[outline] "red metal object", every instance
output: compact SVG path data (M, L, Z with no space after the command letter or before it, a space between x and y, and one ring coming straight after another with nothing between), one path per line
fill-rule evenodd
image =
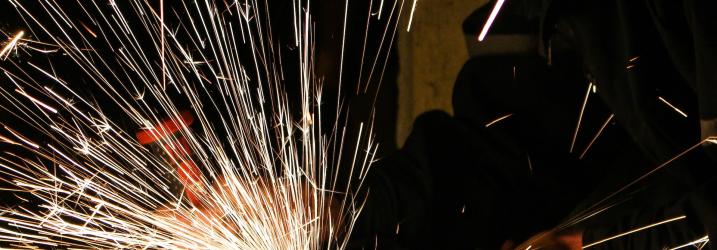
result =
M182 127L182 123L187 126L190 126L193 122L193 117L190 112L185 111L180 114L179 121L172 119L167 119L161 122L155 126L151 129L145 129L140 131L136 133L136 137L140 144L145 145L154 143L154 142L171 135L179 131Z
M196 165L191 159L192 152L188 142L179 132L183 126L190 126L193 122L193 115L186 111L181 113L179 119L168 119L164 120L150 129L144 129L136 133L136 137L139 143L154 149L157 153L161 155L168 164L175 164L176 175L176 179L183 187L185 195L190 202L196 206L200 206L201 202L199 198L201 193L205 192L201 179L202 173Z

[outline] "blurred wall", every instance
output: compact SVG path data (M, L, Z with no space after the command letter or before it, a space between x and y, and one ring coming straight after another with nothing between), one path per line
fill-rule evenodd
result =
M468 58L468 53L461 25L464 19L477 8L489 1L485 0L418 0L413 19L411 30L407 32L408 15L402 18L407 25L403 25L399 35L398 46L399 63L400 67L398 79L398 95L397 144L402 145L410 132L414 119L425 111L439 109L452 114L451 100L453 86L457 75L463 64Z

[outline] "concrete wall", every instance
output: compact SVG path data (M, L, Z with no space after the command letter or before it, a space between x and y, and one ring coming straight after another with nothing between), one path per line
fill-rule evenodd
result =
M398 80L399 94L397 128L397 145L402 145L409 133L414 119L424 111L439 109L452 114L451 101L452 91L455 79L462 65L468 58L468 53L461 25L464 19L476 9L487 2L487 0L418 0L410 32L406 32L407 25L403 25L399 38L398 45L400 68ZM402 20L407 23L409 18L407 14ZM411 7L412 1L406 1L410 2L407 7Z

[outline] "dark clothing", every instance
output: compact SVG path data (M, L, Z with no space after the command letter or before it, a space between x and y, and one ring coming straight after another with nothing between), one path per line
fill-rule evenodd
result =
M645 3L650 13L655 26L675 68L679 71L686 81L696 91L699 106L700 118L709 119L717 118L717 102L714 97L717 92L717 73L714 69L717 65L717 18L713 15L717 4L713 1L698 0L678 1L652 0Z
M511 56L481 57L470 60L459 75L454 92L454 117L438 112L430 112L417 119L412 132L403 149L391 157L378 163L369 182L370 193L354 239L364 239L364 246L401 247L412 249L497 249L505 239L522 240L530 234L561 224L561 220L573 218L567 211L577 206L573 216L609 196L604 205L619 201L617 205L577 225L583 231L586 244L683 214L687 218L596 245L594 249L653 249L678 246L703 237L717 235L715 164L701 146L615 196L611 194L699 141L699 119L716 118L717 99L709 97L716 93L717 71L709 68L717 66L717 20L709 15L716 2L695 0L591 1L524 1L523 15L527 20L541 15L541 37L545 38L545 55L551 59L552 66L537 56ZM581 161L566 152L584 89L580 83L588 80L573 74L586 75L596 85L599 95L622 129L616 128L599 139L610 146ZM583 63L553 62L554 54L566 48L575 49ZM663 98L687 113L686 119L658 99ZM485 124L505 114L514 114L489 128ZM592 187L601 187L578 205Z
M547 229L558 223L592 187L595 173L588 173L588 165L568 153L571 135L584 87L575 84L582 76L573 61L559 61L550 69L537 54L474 58L467 62L457 79L453 96L455 117L436 111L423 114L415 121L412 132L402 149L392 156L377 163L367 183L369 195L354 238L363 240L362 245L372 247L375 240L383 248L399 246L411 249L497 249L505 239L522 240L534 232ZM488 123L505 114L513 115L488 127ZM563 72L575 72L572 76Z
M713 119L717 108L717 99L710 97L717 92L717 71L705 69L717 66L717 20L711 13L715 8L715 1L680 1L658 0L632 1L597 1L555 1L552 8L562 8L557 18L545 18L555 20L555 24L568 26L575 46L582 57L587 71L594 77L601 97L614 113L617 121L627 130L646 156L657 166L699 142L699 119ZM636 196L636 201L611 209L607 214L585 225L584 243L588 243L681 214L688 216L686 221L673 223L596 246L606 249L652 249L677 246L714 233L717 190L714 189L715 161L709 158L701 146L661 169L651 180L638 184L647 188ZM688 117L681 117L658 98L666 99L686 112Z
M714 201L717 190L714 185L715 182L707 182L704 186L692 192L681 199L661 205L635 201L626 203L613 209L618 214L623 213L617 216L604 215L584 226L583 243L588 244L595 242L642 227L681 216L686 216L685 219L667 223L596 245L589 249L671 249L697 240L706 236L714 235L717 222L715 215L716 207ZM714 244L708 244L706 249L714 249Z

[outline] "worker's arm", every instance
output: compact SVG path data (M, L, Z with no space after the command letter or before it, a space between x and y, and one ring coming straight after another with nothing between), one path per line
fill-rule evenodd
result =
M609 219L599 216L595 217L592 222L581 226L579 231L575 230L565 233L548 232L535 235L515 249L535 248L541 246L562 246L558 249L670 249L693 244L697 247L707 239L717 237L717 195L717 179L713 178L697 189L689 193L680 199L659 207L644 206L640 209L628 209L618 206L607 211L624 210L622 215ZM717 246L707 244L708 249L717 249Z

